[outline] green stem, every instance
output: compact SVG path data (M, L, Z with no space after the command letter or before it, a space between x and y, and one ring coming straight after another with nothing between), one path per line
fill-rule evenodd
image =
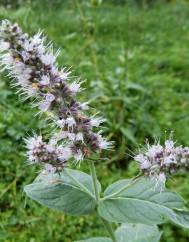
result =
M89 162L90 169L93 182L94 190L97 203L99 202L99 196L98 187L98 183L97 178L96 171L95 167L94 162L90 161L92 162Z
M104 219L102 217L102 221L111 238L113 242L117 242L113 229L110 223Z
M99 203L100 197L99 198L98 186L98 182L97 178L96 171L95 167L94 162L90 161L89 164L92 178L93 182L94 190L95 192L96 202ZM110 223L104 219L102 218L101 218L103 223L111 238L113 242L117 242L113 229Z

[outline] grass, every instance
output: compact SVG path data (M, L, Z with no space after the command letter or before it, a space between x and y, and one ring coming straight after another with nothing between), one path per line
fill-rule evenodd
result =
M85 85L86 89L82 98L91 100L94 107L101 112L107 120L107 127L104 132L116 143L116 152L107 155L111 158L108 163L99 164L98 169L99 179L103 180L103 187L122 177L131 177L137 173L136 163L130 162L128 149L134 151L137 147L136 143L143 143L146 136L151 141L155 137L164 136L164 130L174 130L176 139L184 145L189 145L188 135L189 131L188 121L189 113L189 73L188 69L189 65L188 41L189 37L189 4L181 1L168 4L161 4L149 9L138 8L127 4L114 4L110 1L105 1L97 7L93 6L90 1L54 1L48 4L47 0L26 3L15 9L0 6L0 19L7 18L20 24L27 31L34 34L40 27L54 43L56 48L60 47L62 51L59 61L62 65L73 66L74 74L82 76L86 81ZM43 207L33 201L24 198L23 186L33 180L37 171L34 167L26 167L24 155L23 138L33 130L43 130L44 123L35 118L29 102L23 104L10 86L10 79L1 77L0 86L0 215L0 241L11 242L43 242L58 241L68 242L96 235L105 235L102 222L93 215L80 218L67 216ZM164 230L162 242L184 242L188 241L189 232L172 225L167 224L160 227ZM189 195L187 175L182 175L170 182L171 189L180 192L188 200ZM83 165L83 169L88 170L87 166Z

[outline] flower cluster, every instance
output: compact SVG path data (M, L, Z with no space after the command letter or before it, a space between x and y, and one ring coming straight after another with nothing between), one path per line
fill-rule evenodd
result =
M101 132L93 132L94 127L99 127L104 120L99 117L93 116L87 116L85 111L88 107L86 103L81 103L76 99L77 93L81 91L81 81L78 79L72 80L70 71L64 68L58 68L57 61L58 52L54 54L52 44L45 44L46 39L41 32L31 37L26 32L25 34L17 24L11 24L8 20L3 20L0 26L0 62L3 70L8 70L9 76L14 79L14 85L19 87L21 92L26 98L33 97L35 101L35 105L39 108L40 112L48 112L58 131L53 136L48 143L44 143L41 136L31 138L27 141L28 155L29 160L33 163L38 163L48 165L48 170L57 170L61 170L69 159L81 160L92 152L96 152L102 149L107 149L111 147L111 142L106 141L101 134Z
M148 176L155 180L158 184L165 184L166 179L169 175L174 174L179 171L188 169L189 167L189 147L185 147L179 146L176 147L174 141L170 140L166 140L163 147L160 143L157 143L151 146L148 143L146 148L147 149L145 149L135 156L134 159L138 162L139 162L141 172L146 176Z

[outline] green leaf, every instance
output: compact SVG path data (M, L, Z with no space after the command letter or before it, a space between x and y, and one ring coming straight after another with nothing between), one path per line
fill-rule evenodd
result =
M105 219L111 222L130 223L137 223L153 225L154 224L160 224L165 222L169 220L176 224L184 227L189 228L189 213L176 210L184 207L183 199L174 192L170 192L166 190L161 192L155 189L155 184L147 178L143 178L135 181L129 180L122 180L115 183L111 185L107 188L105 192L105 197L101 201L99 205L98 210L99 214Z
M134 90L142 92L146 92L146 90L142 85L135 83L128 83L127 86L128 89Z
M87 214L93 211L96 206L96 204L93 185L91 176L83 172L69 169L65 169L61 174L52 174L40 175L35 179L34 183L25 186L24 190L28 196L41 204L54 209L62 211L68 214L75 215L80 215ZM98 186L99 194L101 190L100 183Z
M95 238L91 238L86 240L74 241L77 242L111 242L113 241L109 238L105 237L97 237Z
M115 233L116 237L119 242L157 242L159 241L161 236L161 232L159 231L157 226L153 226L141 224L123 224L117 229Z
M132 131L130 131L132 130L124 127L121 127L120 129L123 135L129 140L133 143L137 143L136 142L135 136L134 136Z

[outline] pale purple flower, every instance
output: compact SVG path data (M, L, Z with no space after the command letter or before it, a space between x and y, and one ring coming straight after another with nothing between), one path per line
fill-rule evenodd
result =
M189 147L183 147L185 148L181 147L183 146L175 147L175 142L169 139L164 142L164 146L163 146L158 143L155 144L151 146L148 143L146 148L139 151L139 152L134 158L139 164L141 172L146 176L148 176L152 179L155 180L158 185L162 184L163 186L167 177L170 175L189 168Z
M46 39L40 31L32 37L22 31L20 27L16 24L12 24L7 20L1 22L0 29L0 47L1 45L0 64L2 70L6 69L14 80L14 85L19 87L22 94L24 94L26 99L31 97L35 101L33 106L37 106L41 112L45 112L49 115L49 119L55 128L55 131L46 143L42 141L41 149L36 152L28 147L28 156L30 161L41 164L51 164L47 170L53 170L50 168L55 167L57 171L61 171L68 160L74 158L77 162L82 160L92 152L97 152L103 149L109 149L113 144L104 139L101 134L93 131L93 127L99 127L104 120L100 118L90 117L84 112L89 109L88 102L80 103L77 99L77 93L82 90L80 81L71 76L71 70L64 68L59 68L56 60L59 52L54 53L52 44L46 44ZM60 155L60 147L63 149Z
M10 47L10 43L5 41L1 41L0 44L0 52L2 52L9 49Z

